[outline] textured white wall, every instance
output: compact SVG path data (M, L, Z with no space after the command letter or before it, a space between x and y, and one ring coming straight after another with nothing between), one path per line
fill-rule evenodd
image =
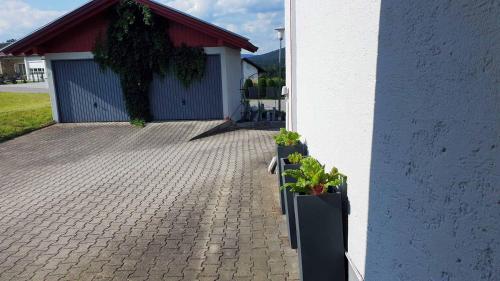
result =
M374 100L377 51L379 2L375 1L329 0L315 0L313 5L310 1L296 1L296 64L294 68L296 72L297 122L296 128L303 136L309 147L311 154L330 167L335 165L349 176L349 193L351 204L349 248L351 256L361 271L364 267L367 229L370 169Z
M228 115L232 120L237 121L241 119L241 83L242 79L241 72L241 49L234 49L225 47L226 64L227 70L228 80L227 84L228 88Z
M287 115L286 116L286 126L288 130L296 131L297 120L296 116L297 112L297 99L295 94L296 86L296 47L297 43L296 36L296 0L285 0L285 31L286 61L285 59L286 67L286 85L287 89L286 108Z
M241 60L241 50L227 47L204 47L206 54L219 54L221 57L221 73L223 97L223 106L224 118L230 118L235 121L241 120L241 112L240 108L241 102L241 97L240 86L242 77Z
M349 176L349 196L351 207L349 222L349 254L367 281L416 280L498 280L500 276L500 198L500 4L495 1L461 1L316 0L312 1L296 1L296 60L297 130L304 136L312 155L331 166L336 165Z

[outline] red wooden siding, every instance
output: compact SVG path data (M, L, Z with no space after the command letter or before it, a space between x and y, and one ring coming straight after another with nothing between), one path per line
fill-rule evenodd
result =
M99 34L105 35L109 21L104 12L87 21L69 30L45 43L41 49L46 53L79 52L87 52L92 50L96 39ZM170 22L169 34L172 41L175 46L179 46L184 43L189 46L210 47L220 46L220 42L215 38L208 35L175 22Z
M170 22L169 34L172 41L175 46L179 46L183 43L193 47L197 46L202 47L213 47L218 46L218 40L215 38L200 32L192 29L186 26L174 22Z
M42 46L42 50L46 53L78 52L87 52L92 50L94 46L96 38L100 34L104 36L109 22L104 13L103 13L96 16L90 20L83 23L72 28L60 35L50 40L43 45Z
M21 55L40 54L59 52L80 52L92 50L96 38L99 34L103 34L108 24L107 13L119 0L94 0L86 4L31 34L6 47L3 51L8 54ZM215 26L150 0L135 0L151 8L154 13L167 19L171 22L170 35L174 44L178 46L185 43L191 46L202 46L206 47L221 46L226 46L239 49L245 49L252 52L257 51L257 47L250 43L248 39Z

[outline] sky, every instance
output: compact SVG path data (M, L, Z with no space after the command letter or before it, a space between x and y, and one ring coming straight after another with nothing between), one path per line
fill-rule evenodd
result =
M258 53L265 53L279 48L279 43L274 29L283 25L284 17L284 7L283 0L157 0L157 1L224 28L249 38L253 44L259 47ZM0 43L12 38L19 39L56 18L78 7L87 2L86 0L0 0L1 5L0 14Z

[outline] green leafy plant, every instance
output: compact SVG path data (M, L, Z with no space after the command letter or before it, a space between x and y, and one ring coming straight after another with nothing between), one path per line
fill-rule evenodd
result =
M277 87L281 88L281 87L285 86L285 82L284 79L277 77L273 78L273 79L275 82L277 86Z
M276 144L282 146L293 146L298 144L301 136L297 132L289 131L283 128L281 128L279 134L274 137Z
M130 121L131 125L142 128L144 128L146 125L145 121L141 119L134 119Z
M288 170L283 172L283 175L295 178L298 181L294 183L286 183L282 188L288 189L292 192L311 195L319 195L331 192L338 191L340 186L347 182L347 177L339 172L337 168L333 168L329 173L325 172L325 166L320 164L319 161L312 157L308 157L301 160L301 165L300 169L294 170Z
M254 87L254 84L252 80L250 79L246 79L244 85L243 84L243 88L245 95L245 97L249 98L249 90L247 89Z
M276 81L273 79L269 78L267 81L267 87L277 87Z
M304 158L302 154L298 152L297 152L290 154L288 157L288 161L292 164L299 164L303 158Z
M133 0L121 0L115 9L111 12L110 23L105 36L100 35L96 40L93 52L96 62L104 69L109 68L119 75L124 96L126 107L130 120L141 120L145 122L151 120L149 97L149 90L155 74L162 76L167 74L169 70L173 68L175 73L184 85L188 85L193 81L202 77L205 67L205 55L202 49L183 46L177 49L173 46L168 35L168 22L163 17L157 16L146 6Z
M259 96L262 98L266 96L267 80L266 78L262 77L258 79L258 86Z
M206 55L202 48L191 48L184 44L182 46L176 49L175 53L174 68L174 72L183 85L187 88L194 81L201 80L204 75L206 60Z

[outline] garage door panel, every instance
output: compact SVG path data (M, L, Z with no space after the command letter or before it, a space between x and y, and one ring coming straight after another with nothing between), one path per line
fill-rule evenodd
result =
M58 108L61 122L71 123L84 122L106 122L125 121L129 120L123 97L119 76L110 70L102 70L94 60L58 60L52 62L56 94L58 102ZM220 55L209 55L207 59L205 74L203 78L186 88L172 73L163 77L156 76L150 88L150 98L151 112L155 120L192 120L223 119L221 68Z
M185 87L172 73L163 77L157 76L152 84L150 93L151 109L154 120L194 120L217 119L223 119L222 87L221 74L221 61L219 55L208 55L204 77L199 81L195 81L189 87Z
M60 61L53 61L52 65L53 69L56 91L61 122L99 122L126 121L129 119L125 108L119 77L110 70L103 71L95 61L91 60L62 60Z

